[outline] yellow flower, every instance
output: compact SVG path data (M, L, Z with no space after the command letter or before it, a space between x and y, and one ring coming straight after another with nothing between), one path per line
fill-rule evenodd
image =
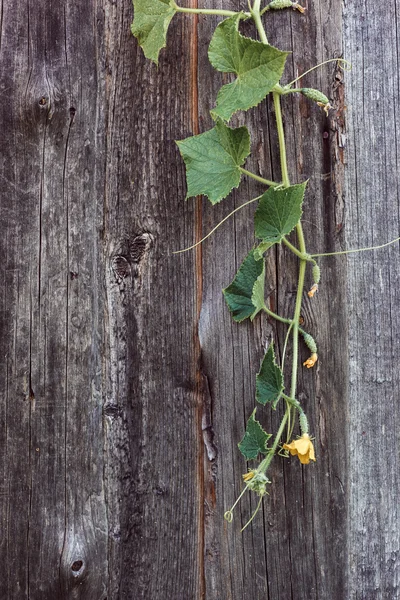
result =
M284 444L283 447L284 449L289 451L291 455L297 455L299 459L302 464L308 464L310 460L315 461L315 454L313 444L309 435L305 433L298 439L293 441L289 444Z
M305 12L305 8L300 5L296 2L294 2L292 6L293 6L293 9L297 9L299 12L303 13Z
M321 107L324 111L327 117L329 116L329 109L333 108L332 107L328 101L328 103L318 102L317 101L317 105Z
M247 482L254 478L255 474L255 472L256 471L252 470L247 473L242 475L244 481Z
M318 284L314 283L310 290L308 291L308 295L311 299L313 297L318 290Z
M314 366L318 359L318 355L315 353L313 353L303 364L303 366L305 366L308 368L310 368Z

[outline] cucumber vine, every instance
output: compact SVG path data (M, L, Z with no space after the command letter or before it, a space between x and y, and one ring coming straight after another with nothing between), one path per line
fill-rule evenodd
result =
M255 237L258 241L244 259L231 284L222 291L233 319L238 323L248 318L252 321L260 311L288 326L280 366L276 361L273 343L269 345L256 378L256 401L258 405L270 405L274 410L280 400L285 403L285 412L275 436L266 432L256 418L257 407L249 417L243 439L238 443L239 449L247 461L262 458L258 465L243 474L244 489L235 503L223 516L231 522L235 506L246 491L252 491L260 497L257 509L247 524L253 519L271 482L266 475L274 455L297 456L303 465L316 460L306 415L297 397L299 337L303 339L310 351L310 356L303 365L311 369L318 359L317 345L311 335L302 329L300 319L307 266L311 267L313 284L307 295L312 298L318 289L320 270L315 258L326 254L310 255L307 251L301 222L302 208L307 182L291 184L288 172L284 131L281 108L281 97L293 93L298 93L317 103L328 114L330 107L329 100L321 91L309 88L294 87L301 77L284 86L280 83L288 53L269 45L262 17L270 11L291 8L303 14L305 9L298 3L287 0L273 0L261 8L261 0L249 0L247 11L236 12L231 10L186 8L177 5L174 0L134 0L134 18L131 29L146 57L158 64L159 51L166 46L167 31L172 18L178 13L191 13L226 17L217 26L211 40L208 53L209 59L215 70L233 75L233 81L222 86L218 93L215 106L210 113L216 125L210 130L177 142L186 168L187 198L206 195L212 204L218 203L239 186L243 176L253 178L265 186L266 190L261 196L247 201L225 218L252 202L258 202L254 219ZM272 94L278 137L281 172L281 181L271 181L245 169L244 165L250 153L250 135L246 126L232 128L227 124L236 111L246 111L260 104L270 94ZM294 312L290 319L277 314L268 308L265 301L265 259L268 251L273 245L284 243L299 259L298 279ZM285 391L283 374L286 350L290 339L292 346L292 363L289 389ZM243 36L238 30L242 20L253 20L260 40ZM301 435L293 440L293 433L296 415L298 417ZM296 231L297 246L287 236ZM286 429L286 443L281 442Z

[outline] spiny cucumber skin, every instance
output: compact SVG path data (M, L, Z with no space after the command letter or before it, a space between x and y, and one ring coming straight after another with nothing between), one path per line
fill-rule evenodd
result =
M317 347L316 343L314 339L311 335L307 333L303 333L304 342L310 350L312 354L316 354L317 352Z
M320 280L320 269L318 265L317 264L313 266L312 271L313 282L316 284L319 284Z
M291 7L294 3L290 0L271 0L273 1L268 4L268 8L272 10L277 10Z
M323 93L318 90L311 88L301 88L299 91L305 96L311 100L316 101L314 102L319 102L324 105L325 105L329 104L329 100Z

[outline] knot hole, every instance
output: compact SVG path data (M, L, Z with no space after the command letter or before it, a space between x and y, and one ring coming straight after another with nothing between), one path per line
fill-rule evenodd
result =
M81 560L77 560L73 562L71 566L71 570L75 573L77 573L82 569L83 565L83 561Z

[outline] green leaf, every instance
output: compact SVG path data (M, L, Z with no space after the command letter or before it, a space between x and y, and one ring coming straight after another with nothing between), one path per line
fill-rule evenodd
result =
M168 27L176 11L174 0L133 0L134 8L134 19L131 28L132 33L137 39L139 44L142 48L146 58L153 60L158 65L158 57L160 50L166 46L166 39Z
M255 235L264 242L275 243L280 243L283 237L289 234L294 228L300 220L302 213L302 205L304 197L306 182L305 183L291 186L283 189L275 189L271 187L265 192L261 198L255 213Z
M220 117L225 120L229 120L233 113L239 110L246 110L259 104L279 81L282 75L288 53L280 51L274 47L241 35L238 31L238 24L243 15L239 14L222 21L216 29L211 41L208 54L211 64L221 72L233 73L238 77L231 83L223 86L218 93L216 108L211 112L213 118Z
M255 286L261 286L261 280L258 279L262 277L262 283L264 283L265 273L264 261L256 261L254 258L254 250L252 250L244 260L231 284L223 290L224 296L233 319L238 323L249 317L253 317L260 311L259 302L259 289L256 289L256 293L254 299L257 304L253 304L253 292Z
M256 401L264 405L271 402L274 409L284 389L283 382L283 375L280 367L276 364L273 343L271 343L267 351L261 364L260 370L256 377Z
M176 142L186 165L187 187L187 198L203 194L207 196L214 205L228 195L234 187L238 187L241 177L240 166L244 164L246 158L250 152L250 137L247 127L231 128L219 120L213 129L204 133Z
M271 435L266 433L260 424L255 418L256 409L255 409L247 422L246 431L244 437L238 445L241 452L247 460L256 459L260 453L266 454L268 450L266 446L267 442Z

